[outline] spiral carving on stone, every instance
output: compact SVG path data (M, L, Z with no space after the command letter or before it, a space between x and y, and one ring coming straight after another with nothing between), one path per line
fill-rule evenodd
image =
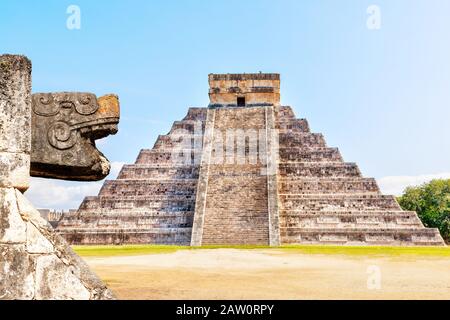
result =
M48 140L51 145L59 150L63 150L68 149L74 146L77 140L77 133L71 129L69 125L64 122L60 121L52 124L49 128L47 135Z
M78 113L84 115L89 115L95 113L98 109L99 107L97 103L97 99L96 99L95 95L90 94L81 95L78 99L75 99L75 108Z
M51 117L57 115L61 109L70 109L75 111L81 115L90 115L95 113L99 108L96 96L90 93L70 93L62 92L60 93L40 93L32 95L33 102L32 104L34 113L41 116Z
M38 94L32 96L33 101L32 105L34 113L41 116L53 116L59 113L60 108L59 104L54 103L54 98L52 94Z

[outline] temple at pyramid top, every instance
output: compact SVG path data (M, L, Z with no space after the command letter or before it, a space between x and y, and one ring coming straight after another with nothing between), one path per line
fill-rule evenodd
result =
M210 107L240 107L253 106L276 105L280 105L280 75L275 73L252 73L248 74L209 74L209 87Z

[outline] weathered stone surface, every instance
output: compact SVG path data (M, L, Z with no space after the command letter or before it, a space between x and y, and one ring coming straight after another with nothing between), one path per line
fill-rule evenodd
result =
M40 233L38 229L34 225L33 223L29 222L27 224L27 240L26 247L28 253L37 254L44 254L53 253L54 249L52 243Z
M257 74L210 74L208 77L210 89L209 94L211 106L229 107L244 106L257 106L278 104L280 100L280 74L271 74L259 73ZM242 101L243 105L238 104ZM238 101L238 98L243 99Z
M13 188L0 188L0 243L8 243L25 244L26 240L26 224L21 218L17 204L15 189Z
M30 137L27 133L31 127L31 103L30 99L31 89L31 63L25 56L9 55L0 55L0 151L23 153L29 153L30 149Z
M1 239L0 244L0 299L112 299L114 296L80 258L76 255L65 241L61 238L23 195L20 191L13 188L0 188Z
M31 63L25 56L4 55L0 55L0 187L15 187L25 191L29 186L29 159L31 138L29 134L31 127Z
M25 190L29 188L30 173L29 175L30 167L30 158L29 154L23 153L0 152L0 187L13 187L17 188L21 190Z
M94 141L116 133L119 119L119 106L118 97L114 95L107 95L97 99L95 95L90 93L74 93L62 92L60 93L38 93L32 95L32 134L31 175L36 176L72 180L101 180L109 174L110 166L108 161L96 147Z
M344 162L338 149L328 147L322 134L312 133L306 119L296 119L292 108L279 105L279 74L228 74L224 75L209 75L210 91L210 104L208 108L190 108L185 118L175 122L168 134L159 136L152 150L142 150L134 164L124 166L116 180L106 182L97 197L86 197L77 212L64 215L57 229L70 243L153 243L194 245L211 244L256 244L275 245L291 243L383 245L444 245L437 229L424 228L416 213L402 210L393 196L382 195L374 179L364 178L356 164ZM252 161L245 153L228 152L228 147L216 146L217 141L227 142L229 129L236 129L236 141L251 137L244 132L257 131L256 161ZM230 151L235 151L235 141L232 135ZM188 139L177 133L180 129Z
M20 192L16 190L16 199L21 217L25 221L27 221L27 225L31 230L27 230L27 235L26 248L28 253L33 254L40 254L46 257L51 256L52 258L45 258L41 270L41 276L45 277L45 266L50 266L56 264L58 270L62 270L59 276L66 281L73 282L75 287L66 287L65 298L78 299L85 296L84 290L78 290L78 283L82 283L84 287L89 293L89 299L110 299L114 297L113 295L93 272L89 268L84 261L77 256L63 238L55 232L55 231L46 220L42 218L40 214L24 196ZM62 287L50 292L56 295L54 298L60 298L63 293ZM70 274L62 268L60 262L65 265L71 273L76 275L78 282L74 280ZM43 293L36 294L36 299L43 297L49 292L43 289ZM41 278L36 278L38 285ZM59 262L54 259L57 258L61 261ZM52 272L46 274L54 275ZM49 255L46 254L53 253Z
M39 300L46 300L50 299L55 300L65 300L69 299L84 300L90 299L90 292L83 284L80 279L80 273L78 269L73 266L68 266L61 261L56 255L41 255L36 260L36 282L41 284L37 288L35 298Z
M35 281L35 262L32 257L26 252L25 245L4 245L0 244L0 300L5 299L15 299L28 300L34 298L36 282Z

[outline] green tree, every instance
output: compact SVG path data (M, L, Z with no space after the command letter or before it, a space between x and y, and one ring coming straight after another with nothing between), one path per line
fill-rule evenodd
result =
M398 197L398 202L403 209L406 210L416 211L421 220L426 227L438 228L442 236L448 244L450 241L450 179L448 180L433 180L430 182L417 187L410 187L406 188L402 196Z

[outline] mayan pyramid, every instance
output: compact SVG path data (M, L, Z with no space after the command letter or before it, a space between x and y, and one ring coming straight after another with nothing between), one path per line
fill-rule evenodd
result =
M425 228L415 212L402 211L394 196L381 194L374 178L363 178L356 164L344 162L338 149L327 146L322 133L311 133L306 119L297 119L290 106L280 106L280 78L278 74L209 74L209 88L210 103L207 108L190 108L184 119L175 122L167 135L160 135L152 149L142 149L134 164L124 165L116 180L106 181L97 197L86 197L76 212L64 216L57 229L71 244L103 244L136 243L192 245L227 244L249 244L274 245L298 243L308 244L443 245L443 241L437 229Z

